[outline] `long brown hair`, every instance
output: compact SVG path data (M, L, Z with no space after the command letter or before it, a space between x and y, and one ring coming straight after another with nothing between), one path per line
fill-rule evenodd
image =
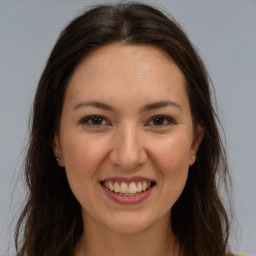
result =
M57 165L52 150L53 135L58 131L64 96L70 78L74 70L83 58L89 53L107 44L119 42L130 45L151 45L158 48L167 53L182 71L186 79L186 86L193 118L195 124L199 124L203 127L205 135L197 155L197 162L190 167L188 179L184 191L172 209L171 216L172 229L177 238L182 249L189 255L223 256L228 254L229 218L221 200L218 189L218 178L226 185L229 177L226 158L218 129L218 119L213 107L211 96L211 89L208 74L200 58L185 34L180 27L174 20L153 7L138 3L124 3L120 4L106 4L93 7L72 21L62 32L50 56L40 79L34 102L29 145L25 165L25 173L28 190L27 202L17 224L15 236L17 256L48 256L73 255L75 247L83 231L83 226L80 206L70 189L64 170Z

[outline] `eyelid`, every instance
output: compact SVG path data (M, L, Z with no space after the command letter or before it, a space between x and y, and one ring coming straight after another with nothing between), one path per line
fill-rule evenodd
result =
M109 121L103 116L99 115L92 115L84 117L78 122L83 125L87 125L93 127L101 127L107 125L111 125ZM103 120L103 122L106 122L106 124L90 124L87 122L94 119L95 118L99 118Z
M150 117L150 118L146 123L146 125L151 126L155 126L160 128L163 127L170 125L176 124L176 122L172 117L164 115L157 115ZM157 125L151 124L151 125L148 123L152 122L152 121L157 118L162 118L168 121L168 124Z
M104 116L100 115L88 115L90 116L83 117L79 122L80 124L85 125L92 127L99 128L103 126L107 126L110 125L111 127L111 124ZM172 117L164 115L155 115L151 117L150 117L148 121L146 122L145 126L154 126L159 128L171 125L176 124L176 122ZM157 118L162 118L164 119L164 123L162 124L149 124ZM94 121L92 120L96 118L98 118L103 120L103 125L102 123L98 124L89 123L89 121Z

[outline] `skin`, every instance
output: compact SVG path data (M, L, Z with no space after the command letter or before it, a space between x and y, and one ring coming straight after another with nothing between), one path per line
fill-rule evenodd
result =
M81 205L84 223L84 233L77 246L76 255L178 255L178 249L177 242L170 229L170 215L172 207L182 192L187 179L189 168L195 161L195 155L203 138L203 129L199 126L194 128L183 74L169 56L160 50L151 46L130 46L119 44L113 44L101 48L87 56L79 65L72 76L65 95L59 131L54 140L54 152L58 156L60 165L64 166L71 189ZM127 177L140 176L154 180L156 184L148 198L140 203L131 205L121 205L111 200L101 186L100 181L113 177ZM92 101L107 104L111 109L102 108L100 104L87 104ZM87 119L92 115L102 116L101 120ZM166 104L153 104L157 102L169 102Z

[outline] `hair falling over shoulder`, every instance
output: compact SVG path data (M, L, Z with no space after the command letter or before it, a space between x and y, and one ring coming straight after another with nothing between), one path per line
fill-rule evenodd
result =
M213 106L211 95L213 90L206 70L199 56L183 31L173 18L150 6L139 3L124 3L118 4L106 4L95 6L85 11L71 22L61 33L50 55L40 79L34 100L29 144L24 169L28 191L26 204L17 223L15 236L17 256L73 256L76 245L83 231L83 224L80 206L70 189L64 169L58 166L52 150L52 143L54 135L58 131L63 102L64 94L73 71L84 57L91 52L108 44L119 42L130 45L149 45L157 47L168 54L184 74L193 120L195 125L199 124L204 128L205 135L197 155L197 162L190 167L188 179L184 191L172 209L171 218L171 227L179 242L181 248L186 255L211 256L223 256L229 253L228 242L230 226L230 220L220 195L219 184L227 189L230 181L225 151L221 139L218 128L219 122Z

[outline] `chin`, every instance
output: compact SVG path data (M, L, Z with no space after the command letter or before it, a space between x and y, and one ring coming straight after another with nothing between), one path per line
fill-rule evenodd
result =
M126 213L127 214L121 214L121 216L109 216L111 217L109 222L106 221L106 218L104 221L106 226L114 232L125 235L136 234L140 233L150 228L155 222L152 217L150 219L150 216L146 216L146 214L139 214L139 215L135 213L134 214L130 214Z

